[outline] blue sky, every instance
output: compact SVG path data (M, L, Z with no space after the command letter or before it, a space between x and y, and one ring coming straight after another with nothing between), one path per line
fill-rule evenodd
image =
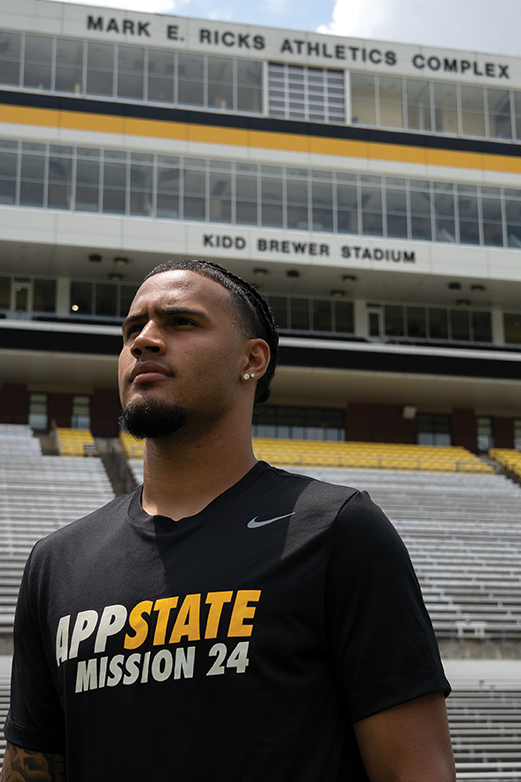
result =
M92 0L88 4L193 17L310 31L316 31L356 37L363 37L398 42L430 45L521 56L521 0L432 0L425 2L421 0L318 0L260 0L254 3L240 0Z

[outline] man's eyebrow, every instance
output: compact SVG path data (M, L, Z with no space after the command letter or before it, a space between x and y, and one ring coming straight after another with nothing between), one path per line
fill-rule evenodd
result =
M161 317L175 315L181 315L204 316L204 314L201 310L184 306L176 307L154 310L154 314ZM124 331L127 326L133 323L143 321L148 319L148 312L144 312L140 314L130 315L122 322L122 330Z

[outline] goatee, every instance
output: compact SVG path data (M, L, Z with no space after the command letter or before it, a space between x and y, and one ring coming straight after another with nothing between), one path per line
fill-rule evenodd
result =
M169 405L154 400L148 401L141 399L129 403L120 416L119 420L124 429L133 436L140 439L144 438L157 439L166 438L178 431L186 424L188 417L185 410L175 405Z

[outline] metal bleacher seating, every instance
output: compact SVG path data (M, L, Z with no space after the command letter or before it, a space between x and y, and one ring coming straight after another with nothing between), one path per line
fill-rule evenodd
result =
M87 429L76 429L72 428L58 427L56 430L56 438L59 454L64 457L81 457L89 455L93 455L97 453L97 448L92 433Z
M481 639L499 641L521 641L521 487L501 475L476 475L461 473L432 473L365 470L342 470L301 468L296 471L332 482L368 490L371 496L386 512L405 541L415 566L438 638L449 640Z
M27 426L9 430L0 429L0 633L9 633L12 628L16 600L24 564L34 543L51 532L80 517L85 515L109 501L115 495L100 458L72 459L59 456L42 456L39 441Z
M494 474L494 468L466 449L458 446L444 447L385 443L309 440L292 440L272 438L255 438L252 443L257 458L282 466L302 466L336 468L358 468L384 470L402 470L440 472L462 472L486 474Z
M498 462L503 468L512 473L518 478L521 479L521 452L513 449L503 449L495 448L489 450L489 457Z

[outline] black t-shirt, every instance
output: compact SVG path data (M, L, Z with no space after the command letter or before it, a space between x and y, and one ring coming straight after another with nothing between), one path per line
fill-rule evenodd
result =
M406 549L390 522L365 493L299 476L259 463L240 481L196 515L176 522L161 516L149 517L141 507L139 489L37 543L26 566L16 617L11 709L5 728L6 739L24 748L47 752L66 752L69 782L129 782L153 779L181 782L349 782L366 780L351 723L393 706L436 691L448 691L434 635Z

